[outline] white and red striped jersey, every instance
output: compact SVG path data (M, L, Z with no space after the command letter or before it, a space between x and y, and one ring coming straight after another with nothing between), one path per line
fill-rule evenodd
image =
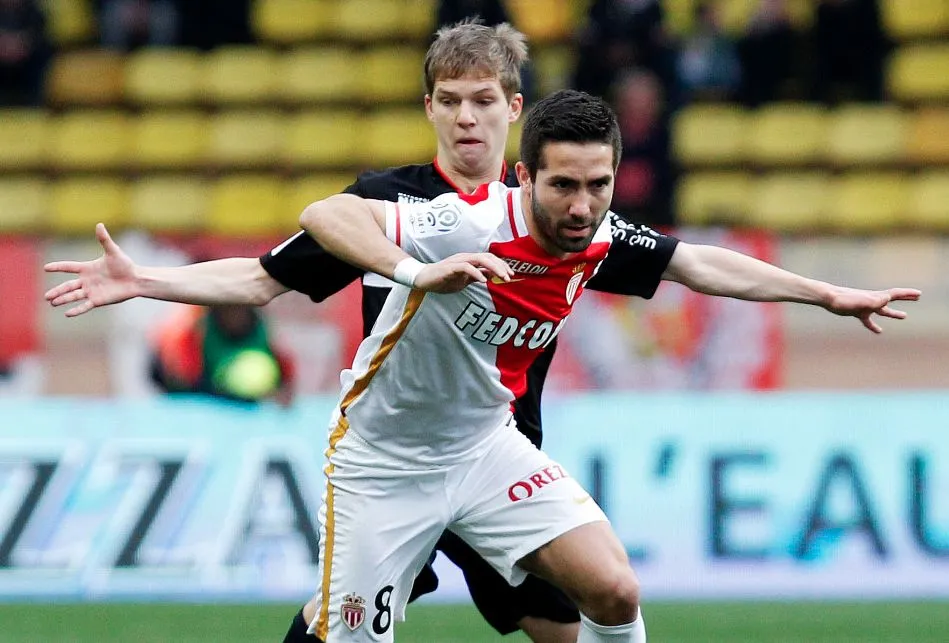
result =
M428 203L409 204L386 203L387 237L422 262L435 262L461 252L491 252L509 263L515 274L511 281L490 280L485 284L473 284L455 294L433 294L398 286L391 291L370 335L360 344L352 368L341 373L342 395L339 410L362 438L379 448L418 463L448 463L466 457L510 417L512 401L526 392L526 371L536 356L556 337L581 292L607 254L612 240L610 217L605 218L587 249L563 260L549 255L530 236L521 206L521 190L496 182L483 185L473 195L445 194Z

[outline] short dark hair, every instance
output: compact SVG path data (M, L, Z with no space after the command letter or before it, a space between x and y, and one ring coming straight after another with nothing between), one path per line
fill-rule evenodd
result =
M549 142L603 143L613 147L613 170L618 167L622 150L621 134L615 113L605 101L584 92L573 90L560 90L549 95L537 102L531 109L526 119L521 138L521 159L533 179L543 163L543 148Z

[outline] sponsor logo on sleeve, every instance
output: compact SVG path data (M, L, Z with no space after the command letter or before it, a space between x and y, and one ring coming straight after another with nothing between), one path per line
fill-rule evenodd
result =
M448 203L431 203L428 208L410 213L409 218L409 223L416 238L431 237L449 233L458 228L461 222L461 212L456 204Z

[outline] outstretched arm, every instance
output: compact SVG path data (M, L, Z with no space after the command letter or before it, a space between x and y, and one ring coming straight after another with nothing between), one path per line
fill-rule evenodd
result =
M54 307L70 304L76 304L65 313L67 317L77 316L99 307L141 297L200 305L239 304L263 305L288 290L266 272L257 258L230 258L176 267L145 267L136 265L111 238L104 225L100 223L96 227L96 237L103 250L103 256L91 261L65 261L51 262L44 267L47 272L72 274L77 276L45 292L45 299Z
M820 306L837 315L857 317L871 332L880 333L882 329L873 318L873 314L896 319L905 319L906 313L888 306L893 301L917 301L922 293L918 290L909 288L895 288L873 291L843 287L804 277L749 256L720 247L679 242L662 278L680 283L697 292L754 301L777 301L803 303Z
M453 255L435 263L423 264L414 259L386 236L386 215L384 201L363 199L349 194L339 194L312 204L305 209L300 218L300 226L326 250L346 262L411 287L432 292L456 292L475 282L485 282L488 276L497 276L508 281L513 273L507 264L491 253L465 253Z

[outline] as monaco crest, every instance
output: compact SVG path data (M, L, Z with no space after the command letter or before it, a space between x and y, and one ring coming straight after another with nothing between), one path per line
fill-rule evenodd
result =
M584 276L585 263L581 263L574 267L573 271L574 273L567 284L566 293L566 300L568 305L572 305Z
M341 619L352 632L362 625L365 619L365 599L352 593L344 596L341 607Z

